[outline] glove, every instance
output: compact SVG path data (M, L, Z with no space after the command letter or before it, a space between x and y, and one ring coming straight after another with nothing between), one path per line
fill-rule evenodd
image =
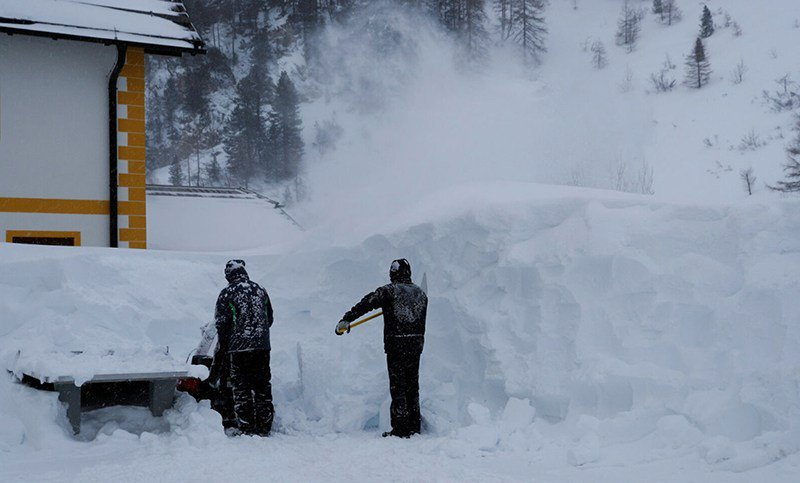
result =
M336 335L342 335L346 332L349 333L350 331L350 323L344 320L341 320L337 323L335 331Z

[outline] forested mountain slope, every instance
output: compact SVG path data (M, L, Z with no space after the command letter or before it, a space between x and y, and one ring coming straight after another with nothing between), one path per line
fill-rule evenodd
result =
M741 199L751 192L761 196L783 178L788 149L798 144L793 118L798 102L797 46L800 41L800 4L790 0L754 4L743 0L707 2L713 31L701 25L704 6L687 0L656 1L580 0L454 0L390 2L332 1L189 0L185 3L208 45L208 55L175 60L155 60L150 64L149 156L153 179L183 183L252 185L286 198L330 199L329 189L359 197L372 195L370 186L386 186L389 174L406 177L407 184L436 186L453 180L512 179L605 188L679 198ZM699 37L704 49L699 84L690 64ZM749 191L741 178L747 171L751 182Z

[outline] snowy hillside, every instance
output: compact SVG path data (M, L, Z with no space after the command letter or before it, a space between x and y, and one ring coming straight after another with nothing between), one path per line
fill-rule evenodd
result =
M702 4L679 0L684 19L672 26L662 26L651 12L642 20L640 39L632 53L613 43L621 2L615 0L551 1L547 11L548 51L540 68L522 71L510 53L497 52L479 72L465 72L454 60L456 50L440 34L426 29L424 22L391 19L390 26L405 42L402 49L384 51L375 37L360 23L330 34L324 56L333 58L322 98L306 107L306 125L333 119L344 129L336 149L315 159L313 152L308 155L309 194L313 199L309 211L327 220L336 215L326 208L331 197L350 214L380 211L378 218L391 216L400 204L446 185L493 180L530 181L654 193L659 199L733 201L748 197L739 171L752 167L756 176L755 196L778 197L764 188L782 177L787 145L794 136L791 110L775 113L762 95L783 89L774 81L788 74L799 82L800 3L792 0L754 3L746 0L707 2L720 26L705 43L713 72L710 83L701 89L684 87L684 60L696 41ZM671 92L656 93L649 76L662 70L667 55L675 67L666 74L677 81ZM605 45L608 66L599 70L593 68L590 45L597 40ZM734 85L730 76L741 60L746 68L742 82ZM735 36L720 9L740 25L744 34ZM363 112L362 105L372 100L374 112ZM371 40L348 47L354 38ZM632 2L646 10L652 2ZM351 84L370 87L352 92Z
M520 180L649 193L675 200L737 200L748 196L739 176L742 170L753 168L755 196L771 196L764 187L782 178L787 146L793 138L792 108L776 113L763 92L775 97L782 90L798 104L798 44L800 40L800 4L793 0L778 0L756 4L747 0L708 1L717 31L704 41L712 72L709 84L700 89L685 87L685 61L698 35L702 3L677 0L683 18L668 27L651 11L652 1L636 0L629 3L643 13L640 35L632 52L614 43L622 4L621 0L551 0L545 10L547 50L538 66L522 66L513 43L499 43L496 37L497 15L487 15L486 28L492 37L482 62L464 65L461 42L434 20L409 10L386 6L387 2L367 2L352 15L328 23L313 40L314 62L306 66L301 40L278 49L265 65L274 84L282 70L289 73L301 94L300 110L306 148L301 175L307 182L312 214L327 220L331 198L353 210L366 196L392 199L466 181ZM215 123L229 116L236 96L235 83L247 76L256 52L236 50L237 59L205 95ZM672 91L658 93L650 78L663 70L666 81L676 81ZM212 45L219 45L225 55L229 40L225 24L219 24ZM605 68L593 66L592 44L601 43L605 51ZM282 38L285 17L276 18L270 43ZM152 75L155 85L163 85L168 71L155 65ZM167 162L163 149L150 155L153 166ZM204 151L208 162L213 151L225 158L224 143ZM187 69L198 62L218 62L213 58L186 60ZM159 110L177 101L152 100ZM151 119L152 130L164 125L160 115ZM250 30L243 30L241 45L250 45ZM165 136L151 132L153 143ZM166 182L165 170L160 171L160 182ZM786 85L775 82L788 75ZM390 183L399 176L405 183Z
M214 475L249 479L268 471L274 479L374 479L405 466L404 478L590 480L686 480L750 481L762 475L770 481L792 481L800 448L797 333L800 212L795 201L711 206L655 203L644 197L519 183L460 187L419 202L361 243L329 249L312 240L285 256L248 255L248 269L270 292L276 308L272 361L277 414L275 438L261 442L225 438L217 414L185 397L160 421L141 409L96 411L84 418L86 444L72 441L54 396L2 381L0 458L5 473L15 479L30 473L30 459L47 455L48 464L39 465L42 478L104 479L133 470L138 477L204 479ZM15 370L16 351L46 353L88 348L168 347L177 359L196 345L200 325L210 318L226 255L53 249L6 245L3 249L0 303L3 307L0 348L4 365ZM386 279L386 261L401 255L413 260L416 278L428 274L431 303L421 382L426 435L410 441L375 441L377 429L387 427L388 396L379 322L337 339L332 327L349 305ZM252 456L241 467L216 470L233 453ZM345 447L365 454L343 464Z

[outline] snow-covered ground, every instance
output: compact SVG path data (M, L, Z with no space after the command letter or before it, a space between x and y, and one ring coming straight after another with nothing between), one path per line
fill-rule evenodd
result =
M601 480L795 481L800 463L798 313L800 250L800 203L793 201L700 205L657 202L648 197L523 183L498 183L452 188L414 203L363 241L331 248L313 234L280 255L247 254L249 272L270 291L276 308L272 361L277 415L274 438L263 440L224 437L217 413L185 396L163 419L151 418L144 409L98 410L85 416L82 440L73 440L55 396L12 383L10 375L0 381L0 467L5 479L296 479ZM6 368L20 370L15 351L34 352L168 347L179 361L198 342L201 325L210 319L227 254L122 251L2 245L0 355ZM389 262L400 255L411 259L416 277L427 274L431 301L421 380L426 433L409 441L384 441L377 436L388 424L388 391L379 322L338 339L332 329L342 313L364 293L385 282Z
M275 305L272 363L276 414L275 434L270 439L226 438L217 413L183 395L162 419L140 408L111 408L84 414L82 437L73 439L57 396L16 384L12 375L0 376L0 480L311 480L796 481L800 480L800 280L800 201L767 192L761 183L779 178L790 113L772 113L760 98L762 89L774 89L774 79L797 69L800 2L708 1L713 12L722 6L742 25L743 37L721 28L708 42L715 79L701 92L682 87L665 94L649 93L647 78L670 54L677 79L697 29L700 5L679 0L685 20L667 29L646 16L639 45L631 55L612 44L619 2L604 0L552 1L548 13L550 50L541 69L525 72L498 58L483 75L458 70L443 37L415 19L391 18L403 48L385 51L372 44L369 29L331 30L322 48L335 72L321 93L304 107L304 121L336 119L345 130L335 149L318 156L309 148L308 185L311 198L291 209L308 230L302 233L242 201L209 200L149 201L149 234L153 247L193 252L0 245L0 366L20 373L35 364L36 355L54 360L77 349L93 355L162 353L165 346L178 364L199 340L201 326L210 320L227 258L244 257L252 277L268 289ZM388 389L379 320L337 339L333 325L363 294L386 282L389 261L400 256L411 260L416 280L427 272L430 296L427 339L420 377L425 434L407 441L383 440L377 435L388 426ZM537 183L634 188L642 166L652 166L655 197ZM605 42L610 66L595 72L581 46L587 37ZM760 179L755 197L746 197L737 171L751 165ZM751 128L767 145L741 151L736 147ZM733 85L727 77L740 58L749 68L744 83ZM620 86L630 65L631 86Z

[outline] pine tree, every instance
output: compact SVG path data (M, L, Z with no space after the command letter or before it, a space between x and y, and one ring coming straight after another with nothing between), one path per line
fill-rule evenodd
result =
M209 49L206 55L193 57L190 61L184 62L185 68L185 73L181 78L181 85L178 92L182 99L182 103L188 115L195 117L204 114L210 105L209 101L215 86L225 82L225 78L232 78L232 73L227 65L228 59L218 49Z
M704 5L701 19L700 36L702 38L707 38L713 35L715 30L714 29L713 18L711 12L708 7Z
M295 9L297 17L301 24L305 35L311 34L322 24L323 18L321 12L320 0L296 0L296 5Z
M655 14L659 15L659 16L663 21L663 9L662 0L653 0L653 4L652 11Z
M547 32L544 17L545 0L511 0L510 37L522 50L523 58L526 62L539 62L542 54L546 52L545 39Z
M228 168L232 175L247 188L251 179L256 175L259 167L265 165L268 154L267 136L265 130L265 120L262 112L266 103L269 90L269 84L261 75L259 66L252 66L249 73L237 85L233 111L228 122L224 142L224 149L228 156Z
M686 59L686 77L684 83L686 86L694 88L701 88L709 82L711 72L710 64L702 39L698 37L692 50Z
M272 110L269 117L270 125L267 135L269 144L269 153L266 173L268 179L278 181L293 178L299 174L304 150L304 146L302 138L302 123L299 113L299 96L293 83L287 73L283 71L276 87Z
M508 39L510 34L511 18L511 6L512 0L494 0L494 10L500 23L500 38L504 41Z
M266 24L258 29L253 35L250 42L250 46L252 55L252 62L257 65L265 65L273 59L274 55L274 42L271 35L269 24Z
M488 20L485 9L487 0L433 0L430 4L434 14L445 28L457 36L469 58L473 60L479 59L485 56L489 36L486 26Z
M800 192L800 117L798 117L795 128L796 134L795 138L787 149L787 154L788 158L784 168L786 180L777 182L775 186L769 186L770 189L785 192Z
M461 35L468 57L473 60L485 57L489 34L486 29L487 18L485 10L485 0L463 0L463 26Z
M169 181L171 185L175 186L179 186L183 185L183 180L184 178L182 169L176 156L171 164L169 170Z
M322 10L319 0L296 0L295 14L294 17L299 24L302 34L305 60L309 63L315 57L314 47L314 36L322 24L323 18L321 11Z
M462 30L463 22L463 0L436 0L435 10L439 20L446 29L453 32L458 32Z
M263 0L237 0L239 7L239 16L240 26L243 27L242 32L246 35L258 30L258 21L260 13L266 9Z
M217 159L216 152L212 156L212 161L208 163L205 167L205 175L208 182L211 186L220 186L223 176L222 169Z
M592 54L592 64L596 70L603 69L607 64L607 59L606 52L604 44L600 41L595 41L591 46L590 50Z
M628 0L625 0L618 22L618 28L616 36L616 44L627 48L628 52L632 52L639 37L640 31L640 17L635 8L631 6Z

